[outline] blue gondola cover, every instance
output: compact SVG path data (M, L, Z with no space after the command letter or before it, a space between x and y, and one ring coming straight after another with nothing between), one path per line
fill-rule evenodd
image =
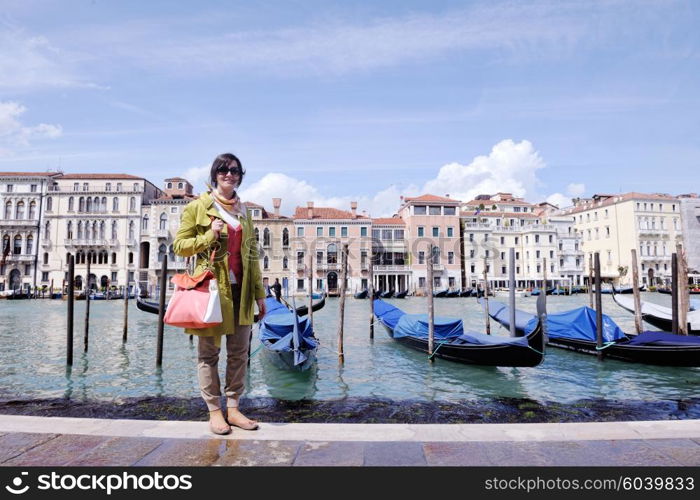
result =
M399 320L392 335L396 338L407 336L426 339L428 338L428 314L404 314ZM443 317L438 316L434 318L434 338L437 340L451 339L459 337L464 333L462 319Z
M260 341L267 343L267 348L273 351L295 352L295 365L303 363L308 358L304 351L314 349L319 345L313 337L313 329L307 317L299 318L283 305L273 299L266 299L267 312L260 325ZM295 328L300 334L295 335Z
M547 319L547 333L550 338L565 338L592 341L596 342L596 311L588 307L583 307L560 313L548 314ZM624 333L614 321L608 316L603 313L603 342L611 342L627 338ZM529 335L537 325L537 317L532 316L527 324L526 331Z
M691 346L693 345L700 346L700 337L696 336L688 336L656 331L646 331L631 339L628 345L642 345L671 346L686 345Z

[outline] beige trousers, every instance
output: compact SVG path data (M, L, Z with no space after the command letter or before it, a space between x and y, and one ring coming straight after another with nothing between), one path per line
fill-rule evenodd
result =
M251 325L238 325L238 314L235 314L235 332L225 335L226 341L226 353L225 394L228 408L238 407L238 401L245 388L245 380L251 331ZM215 346L214 337L200 336L198 340L198 378L201 395L210 411L221 409L221 393L218 366L220 347ZM237 284L232 286L234 310L239 312L240 298L240 288Z

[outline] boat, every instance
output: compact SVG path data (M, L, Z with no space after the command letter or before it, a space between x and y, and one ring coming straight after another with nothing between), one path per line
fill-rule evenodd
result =
M322 299L312 303L312 312L316 312L324 307L327 295L325 294L313 294L312 298L313 297ZM297 315L302 316L306 316L308 313L308 305L304 305L296 307L296 311ZM290 304L282 299L283 303L288 307L291 307Z
M509 289L497 289L493 291L493 295L496 297L507 297L511 294ZM530 293L526 290L520 290L516 289L515 292L515 296L518 297L526 297L530 295Z
M404 290L395 294L394 298L398 299L402 299L406 297L408 293L408 290Z
M368 297L368 291L367 289L363 289L362 291L357 292L354 294L354 298L359 299L364 299Z
M387 298L391 298L394 294L394 289L390 289L389 291L380 293L380 298L384 298L383 299Z
M547 295L568 295L568 293L566 289L562 288L551 288L553 289L547 291Z
M59 292L54 292L50 294L50 299L62 299L63 297L63 293Z
M663 331L672 332L672 308L648 302L641 301L641 314L644 321ZM692 335L700 335L700 311L697 307L697 301L691 301L690 310L687 315L688 325L688 333ZM613 295L613 300L622 308L634 314L634 298Z
M137 308L142 311L154 314L159 314L159 303L154 301L149 301L137 294L136 299ZM313 303L312 306L312 311L315 312L323 308L325 304L326 297L324 293L321 300ZM302 316L306 316L308 313L308 305L304 305L296 308L297 315ZM254 322L258 322L258 316L256 313ZM285 306L290 306L286 303L284 303ZM167 309L167 300L166 302L166 311ZM276 303L276 299L272 298L275 301Z
M461 297L468 297L472 296L472 289L465 289L461 291L459 295Z
M106 300L106 296L105 293L101 292L95 292L91 294L90 295L90 300L94 301L95 300Z
M262 345L265 358L278 368L283 369L304 372L316 363L316 352L319 344L318 340L314 337L311 323L307 317L301 318L294 310L287 307L273 298L265 298L266 313L259 325L259 337Z
M603 314L603 352L605 357L623 361L670 366L700 366L700 337L683 336L662 332L644 332L638 335L625 334L609 316ZM598 353L596 338L596 311L586 306L560 313L547 315L546 330L548 338L547 346L555 347L593 355ZM516 309L515 320L516 332L523 335L537 328L541 328L536 315ZM510 325L510 309L508 305L494 301L488 301L488 315L507 329ZM486 307L485 301L481 301L483 307Z
M535 288L531 290L530 293L531 296L538 296L541 294L541 290L539 288Z
M541 326L537 326L529 335L520 337L509 337L490 335L479 333L464 332L462 319L437 316L434 320L434 345L433 356L461 363L488 366L501 366L534 367L541 363L544 357L544 333ZM385 328L391 338L412 349L428 353L428 314L408 314L396 307L380 299L375 299L374 304L374 312L377 319Z
M450 292L449 290L445 296L445 297L452 298L459 297L460 295L460 290L451 290Z
M433 296L436 297L443 298L441 297L446 297L448 291L446 288L445 290L435 291L433 291Z

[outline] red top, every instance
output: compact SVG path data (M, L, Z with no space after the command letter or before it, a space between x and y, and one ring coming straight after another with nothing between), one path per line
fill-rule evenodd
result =
M228 258L229 270L233 271L237 284L241 285L243 280L243 270L241 253L242 235L242 227L240 224L235 228L228 224Z

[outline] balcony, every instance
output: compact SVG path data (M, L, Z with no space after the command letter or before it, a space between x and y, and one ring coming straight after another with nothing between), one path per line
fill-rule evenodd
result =
M639 235L653 235L657 236L664 235L668 235L669 233L670 232L666 229L650 228L640 228L638 231Z
M169 237L169 230L167 229L159 229L155 231L155 233L156 237L160 239L161 238L168 239Z
M465 223L464 228L467 229L478 229L487 230L491 228L492 227L488 224L484 223Z
M340 269L340 264L338 263L324 263L317 265L317 270L329 271L339 271Z
M0 220L0 226L4 227L9 226L32 227L38 227L38 220L30 219L8 219L6 220Z
M43 248L47 249L51 248L51 241L47 239L43 239L41 242L42 249Z
M127 242L127 246L130 247L134 247L138 246L138 241L137 241L134 239L128 239Z
M10 253L5 259L9 262L33 262L35 257L34 255L28 254L14 254Z
M640 257L642 261L668 262L671 260L671 256L667 255L641 255Z
M96 246L108 246L108 241L104 239L65 239L64 243L66 247L73 246L73 247Z
M546 224L528 224L521 227L520 229L524 232L543 231L541 232L551 231L555 231L556 229L554 225Z
M411 270L410 266L402 265L373 265L373 272L407 272Z

